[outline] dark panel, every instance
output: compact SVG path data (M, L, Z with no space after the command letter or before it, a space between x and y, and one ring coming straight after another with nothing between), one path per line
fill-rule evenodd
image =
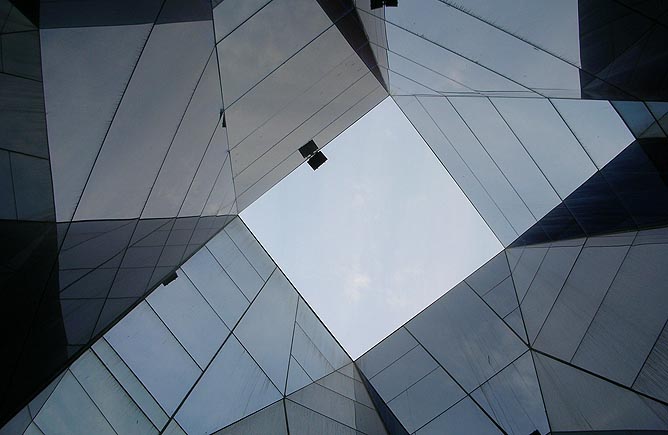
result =
M665 13L665 2L641 2L641 9L637 9L637 2L612 2L605 0L579 0L580 53L582 69L581 79L582 98L614 99L625 93L642 100L665 100L668 96L668 82L665 77L668 73L668 47L665 43L668 38L668 27L659 21Z

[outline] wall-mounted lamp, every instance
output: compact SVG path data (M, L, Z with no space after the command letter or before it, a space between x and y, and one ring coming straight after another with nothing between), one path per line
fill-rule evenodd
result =
M304 158L308 158L308 163L312 168L314 170L318 169L327 159L325 155L320 151L319 151L317 146L313 140L311 140L307 143L298 149L299 151Z

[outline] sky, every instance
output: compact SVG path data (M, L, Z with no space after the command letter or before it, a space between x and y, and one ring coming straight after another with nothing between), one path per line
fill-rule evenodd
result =
M242 218L263 246L354 360L449 290L501 250L502 246L433 153L391 98L388 98L322 149L328 159L316 172L304 163L241 213Z

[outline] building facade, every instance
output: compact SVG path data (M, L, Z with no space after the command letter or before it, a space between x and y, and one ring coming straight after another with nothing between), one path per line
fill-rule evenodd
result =
M653 1L543 0L370 2L366 0L62 0L0 0L0 222L2 226L2 377L0 381L0 434L142 433L184 434L427 434L668 433L668 4ZM506 249L356 361L352 361L240 219L238 214L308 158L299 149L311 141L320 149L388 96L392 97Z

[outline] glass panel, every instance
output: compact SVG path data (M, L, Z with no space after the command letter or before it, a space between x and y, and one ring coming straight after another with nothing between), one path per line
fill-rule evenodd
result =
M604 166L635 139L613 107L608 101L598 100L552 100L552 102L596 165L599 169Z
M664 406L601 379L590 375L573 367L565 365L540 354L534 354L537 371L552 431L565 431L646 430L668 430L668 409ZM614 412L611 412L610 404L614 404Z
M541 434L547 434L550 430L547 419L539 385L531 354L528 352L472 393L473 399L484 408L487 413L492 416L505 431L512 435L524 435L532 433L536 430Z
M499 240L505 245L511 244L519 234L503 214L480 182L443 133L434 122L424 108L415 97L395 97L396 102L413 125L433 151L461 189L469 199Z
M483 101L489 106L488 99L472 98L447 99L443 98L431 98L423 97L418 100L425 108L448 140L457 151L458 155L465 161L467 166L475 175L516 231L521 233L535 223L536 219L529 210L525 202L518 193L493 159L493 154L489 153L481 143L477 135L476 124L470 124L466 122L466 118L462 118L457 110L457 106L464 106L468 103ZM490 130L486 135L493 134L498 143L500 134ZM473 112L485 112L477 108ZM458 102L456 107L450 101ZM521 172L516 169L514 173ZM513 159L516 163L518 158Z
M367 379L371 378L379 372L418 345L417 341L402 327L390 335L357 360L356 363Z
M317 349L327 360L334 369L339 369L351 362L350 358L347 354L308 305L300 298L297 311L297 323L302 329L306 335Z
M473 390L525 351L526 347L512 332L505 323L494 314L464 282L451 290L424 311L407 323L406 327L448 372L457 381L468 391Z
M440 368L436 368L387 404L407 430L412 433L463 398L467 394Z
M208 249L204 248L195 253L181 268L216 312L230 329L234 327L250 303L216 260Z
M565 198L597 170L595 166L549 101L544 99L528 99L496 98L491 100L553 186L561 198Z
M484 435L499 434L503 433L485 415L474 403L468 396L444 413L416 432L416 435L443 435L476 434Z
M388 22L385 28L391 51L431 70L436 71L448 79L455 80L471 90L470 94L488 94L508 92L514 95L520 94L532 95L532 91L504 77L493 70L488 69L434 43L410 32Z
M508 277L503 282L499 284L486 294L483 298L495 312L499 317L504 318L508 315L515 309L518 307L518 302L516 293L513 285L512 278Z
M632 386L635 390L642 392L665 402L668 400L668 328L664 327L663 331L660 336L647 359L637 379Z
M570 361L583 337L625 257L628 250L627 246L615 247L589 247L585 246L579 256L565 284L535 342L534 346L566 361Z
M206 247L213 255L227 273L241 290L249 301L252 301L264 283L262 279L241 252L232 241L227 233L223 231L207 243Z
M220 118L220 112L223 108L216 56L212 54L201 76L168 151L157 178L153 186L145 208L141 217L161 217L176 216L182 204L208 146L213 133L216 129Z
M215 433L214 435L233 435L266 434L287 435L286 428L286 416L283 401L280 401L263 409L254 414Z
M507 278L510 274L509 267L505 252L501 252L494 257L474 272L465 280L468 285L480 295L483 296Z
M534 341L563 286L581 250L581 247L551 247L547 252L521 304L521 309L530 342Z
M200 75L213 48L212 25L207 20L183 23L154 26L121 102L82 196L75 215L76 220L107 218L134 218L139 216L144 206L153 183Z
M452 7L436 0L431 0L424 2L410 2L402 4L400 8L386 8L386 19L421 36L507 77L516 82L547 95L570 97L580 97L579 70L574 66L530 45L516 37L480 20L466 10ZM576 33L577 23L571 8L571 17L569 27L560 22L560 29L570 28ZM393 39L388 35L389 48L393 47ZM570 49L577 51L577 44Z
M149 418L158 429L164 427L169 418L151 395L127 366L118 356L104 338L97 341L92 347L93 350L118 381Z
M314 381L306 372L293 356L291 357L289 365L288 377L285 392L286 395L292 393ZM333 369L319 352L315 352L320 358L321 367L325 367L321 372L317 372L318 374L322 373L331 372ZM293 339L293 351L299 340L299 336L306 338L301 331L301 328L296 327L295 331L295 335Z
M196 364L152 310L147 303L142 303L129 313L126 317L107 333L105 337L114 349L168 413L173 412L191 387L201 372Z
M270 2L270 0L226 0L221 2L213 8L213 18L215 26L216 40L217 43L255 14L260 9Z
M35 423L40 427L47 429L49 434L58 435L88 435L93 433L103 435L115 435L114 431L102 414L71 373L67 372L62 379L35 419Z
M668 258L668 246L660 244L632 246L572 361L573 363L626 385L631 385L656 341L668 317L665 307L668 306L668 294L665 290L665 284L668 280L668 270L664 265L663 259Z
M284 275L277 269L268 281L242 318L238 325L234 330L234 334L262 368L280 391L285 388L298 299L297 293Z
M554 189L541 171L532 157L500 115L490 100L485 98L449 98L451 102L505 176L534 216L532 220L539 219L560 202L559 198ZM517 101L532 101L523 99Z
M202 214L205 206L215 184L228 160L228 151L226 129L221 127L222 121L215 132L194 177L192 184L189 189L178 216L189 216Z
M282 398L283 397L232 334L223 346L192 391L176 415L176 419L187 433L211 433L232 423Z
M53 177L56 214L59 221L69 220L72 216L107 130L125 86L129 79L151 27L150 23L141 25L48 29L41 30L42 69L44 74L44 90L47 113L49 148Z
M74 375L98 408L117 433L130 434L157 434L158 431L116 380L91 351L87 351L71 366L70 370Z
M364 76L367 71L358 57L336 27L333 26L326 31L245 95L237 102L227 109L228 131L233 165L235 176L239 174L276 144L325 106L348 87ZM311 127L310 133L303 133L307 138L297 143L291 143L290 150L281 152L284 158L312 138L317 131ZM249 183L243 182L237 191L244 191ZM330 54L324 58L319 55L325 50ZM226 101L228 94L223 82Z
M276 266L267 253L240 218L236 218L225 227L225 230L231 238L249 260L250 262L263 279L267 280Z
M149 295L147 301L166 325L197 363L201 367L205 367L210 361L214 354L224 341L230 331L184 274L165 286L161 286Z
M523 300L530 285L533 280L540 265L549 248L532 248L510 249L506 250L510 263L512 255L518 258L516 265L512 270L512 275L518 298L520 302Z
M218 44L218 51L220 59L220 71L226 108L232 104L279 65L306 45L332 23L316 2L308 0L274 0ZM230 141L233 146L238 143L238 135L231 135ZM228 120L230 127L234 124Z
M372 378L371 377L370 381L374 388L383 399L388 402L438 367L437 363L421 346L417 346Z
M357 431L338 422L308 409L287 399L285 403L290 429L290 435L308 435L312 434L333 435L358 435Z
M313 383L288 396L289 399L319 413L351 427L355 427L355 409L353 400L346 397L315 383Z

